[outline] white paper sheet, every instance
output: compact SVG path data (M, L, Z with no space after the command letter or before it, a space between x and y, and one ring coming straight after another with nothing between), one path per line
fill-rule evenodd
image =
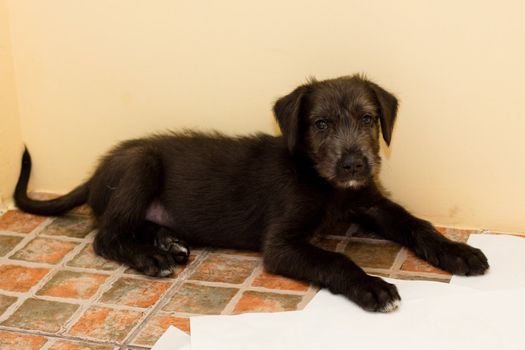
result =
M171 325L161 337L160 337L151 350L191 350L191 345L190 336L184 332L172 326Z
M525 274L522 269L525 265L525 237L518 237L506 235L486 234L474 234L469 237L468 243L473 246L482 250L489 260L490 268L486 274L481 276L471 276L467 277L461 276L453 276L450 284L484 290L501 290L521 287L525 287Z
M305 318L305 313L301 311L293 311L291 312L267 313L258 313L244 314L232 316L200 316L190 318L192 333L192 350L199 349L209 349L220 350L224 349L233 350L239 350L296 349L297 339L305 336L304 334L296 329L295 325L302 324Z
M342 303L340 298L332 295L333 301L325 294L324 308L299 312L267 314L248 314L236 316L207 316L191 318L192 336L192 350L296 349L309 350L349 348L360 349L389 349L464 350L468 349L485 350L523 350L525 346L525 333L523 329L522 320L525 313L525 304L522 300L525 289L516 289L511 291L472 292L472 294L456 293L413 300L405 302L399 311L389 314L368 313L348 301ZM456 289L453 285L450 290Z

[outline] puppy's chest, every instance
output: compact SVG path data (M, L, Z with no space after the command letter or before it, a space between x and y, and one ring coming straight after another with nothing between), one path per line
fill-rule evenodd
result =
M325 212L325 216L340 219L346 219L354 217L367 208L369 204L367 200L361 196L357 195L346 195L348 194L340 195L337 194L332 196L326 201Z

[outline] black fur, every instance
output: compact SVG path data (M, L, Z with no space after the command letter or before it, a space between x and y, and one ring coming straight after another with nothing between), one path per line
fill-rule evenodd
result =
M253 136L232 138L219 134L187 133L172 133L124 142L111 151L102 161L90 180L67 195L50 201L33 201L26 196L30 167L29 153L25 152L20 179L16 189L15 199L20 209L37 214L58 215L86 201L91 207L99 224L94 244L96 252L105 257L125 263L146 274L162 276L171 273L173 266L187 259L186 244L245 249L262 250L266 271L324 286L335 293L343 294L365 309L373 311L388 311L394 309L400 298L395 287L379 278L370 276L344 255L320 249L309 242L312 234L327 217L334 215L347 221L361 224L381 235L413 250L417 255L450 272L465 275L483 274L488 267L487 260L481 251L463 244L450 241L435 230L431 224L414 216L382 195L375 184L374 177L379 169L379 131L389 145L397 110L397 99L384 89L360 76L354 76L322 81L311 81L276 102L274 112L284 136L278 137L261 134Z

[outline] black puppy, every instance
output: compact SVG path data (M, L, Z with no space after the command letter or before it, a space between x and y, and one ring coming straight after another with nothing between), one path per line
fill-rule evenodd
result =
M170 274L176 262L185 262L188 252L182 239L190 244L245 249L262 250L267 271L316 284L348 297L366 310L387 311L395 309L400 298L395 287L379 278L370 276L344 255L323 250L310 244L309 239L326 216L336 214L349 222L356 222L385 237L412 249L418 256L443 269L461 275L482 275L488 268L487 259L480 250L449 240L437 232L429 222L416 218L401 207L383 196L375 185L374 177L379 170L379 128L385 141L389 144L398 104L396 98L384 89L360 76L353 76L323 81L310 81L276 102L274 112L282 132L282 137L259 134L254 136L231 138L219 134L173 133L124 142L111 151L102 161L92 177L85 183L63 197L46 201L30 200L26 194L30 171L30 158L26 150L15 194L16 203L22 210L41 215L57 215L86 202L91 206L99 225L94 244L95 251L104 257L122 262L148 275L161 276Z

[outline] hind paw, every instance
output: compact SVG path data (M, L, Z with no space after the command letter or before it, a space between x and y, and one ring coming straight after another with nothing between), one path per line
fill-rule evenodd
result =
M139 255L134 258L132 263L132 267L138 271L146 275L154 277L167 277L173 274L178 263L176 261L174 257L171 253L162 251L157 249L156 251L148 253L150 254Z
M156 247L165 252L170 253L178 264L183 264L187 262L190 254L190 250L188 245L184 241L179 239L169 232L170 231L162 230L158 232L158 233L155 239L154 244Z

